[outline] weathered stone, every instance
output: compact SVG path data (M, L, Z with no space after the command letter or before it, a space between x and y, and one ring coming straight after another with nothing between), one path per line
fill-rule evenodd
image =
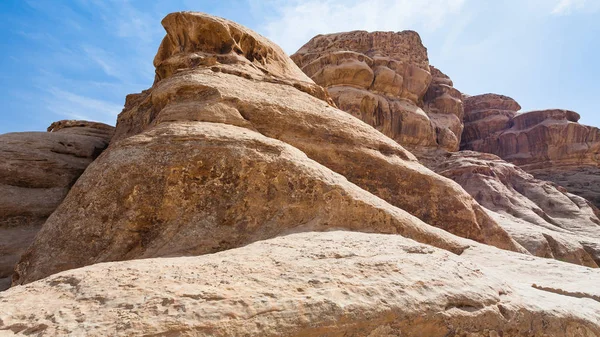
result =
M326 87L339 108L361 119L402 145L409 147L440 147L455 151L458 150L462 128L462 115L463 111L460 92L453 88L451 80L437 69L433 70L435 77L430 73L426 49L422 44L419 36L415 32L409 31L394 33L356 31L352 32L316 36L291 57L301 69L318 84Z
M596 206L600 205L600 149L600 129L579 124L579 115L573 111L563 110L545 110L516 114L515 109L520 108L516 102L498 95L471 96L465 100L466 109L462 148L475 151L493 153L510 162L517 164L526 171L541 179L552 181L566 188L572 193L579 195L592 201Z
M238 336L450 336L600 336L600 293L597 286L600 271L500 250L475 243L460 256L395 235L387 235L344 232L301 233L259 242L240 248L205 256L137 260L101 264L64 272L24 286L18 286L0 294L0 331L47 336L70 334L92 336L123 335Z
M369 232L396 233L459 253L465 248L447 233L430 226L350 183L343 177L309 159L300 151L284 143L243 128L219 123L174 122L163 123L148 131L116 143L89 167L54 214L47 221L30 250L16 269L14 280L17 284L30 282L61 271L101 262L156 257L206 254L237 247L253 242L296 231L320 231L340 228Z
M9 285L14 266L22 254L29 245L45 220L59 205L72 185L87 167L107 146L114 128L100 123L81 121L60 121L52 124L47 133L37 132L12 133L0 135L0 290L6 289Z
M331 223L343 228L367 231L386 231L402 228L386 217L357 215L345 207L353 203L341 196L334 209L348 210L339 214L328 207L338 195L325 198L330 187L322 187L319 194L304 190L296 196L293 189L315 183L336 172L366 191L357 200L385 199L377 209L404 210L427 223L458 235L506 249L525 252L459 185L424 168L410 152L364 123L326 103L326 96L313 94L321 88L306 78L277 77L271 73L257 72L252 59L241 59L255 53L245 49L232 63L213 47L216 38L192 40L199 36L196 32L182 33L185 29L208 29L214 32L223 32L223 39L230 40L228 22L198 13L175 13L163 20L166 30L188 35L188 39L167 38L172 44L180 40L182 52L165 59L159 49L158 66L173 59L181 60L200 54L217 60L209 65L199 64L174 72L164 71L150 90L128 97L125 110L119 116L116 133L110 147L79 181L67 199L48 221L18 268L16 283L28 282L62 270L105 261L175 255L194 255L235 247L280 234L289 229L327 228ZM253 172L251 166L239 166L246 162L262 167L275 160L268 154L272 151L279 156L282 150L261 144L267 142L286 143L305 153L314 163L328 169L314 176L307 174L301 183L285 180L298 172L291 168L281 167L281 179L271 172L267 180L245 181L242 177ZM251 139L227 150L217 151L215 146L235 136L223 131L211 133L215 125L247 133ZM309 198L316 203L285 211L290 197ZM235 204L219 204L213 195L221 195L224 202L231 199ZM190 236L190 245L182 244L177 234ZM290 62L268 66L277 69L295 66ZM292 167L304 157L289 157L288 164ZM257 41L250 47L260 50L269 49ZM273 190L277 177L281 180L280 192ZM201 185L212 191L211 196L202 192ZM343 196L352 194L344 189L337 192ZM272 63L284 57L271 55ZM181 179L189 182L181 187ZM250 209L257 213L250 218ZM360 209L355 212L374 212ZM193 46L191 53L185 48Z
M418 156L434 171L457 182L483 206L490 211L489 213L511 236L531 253L535 255L597 268L600 263L600 221L596 208L583 198L568 193L562 188L548 182L538 180L515 165L507 163L494 155L468 151L462 151L455 153L433 153Z

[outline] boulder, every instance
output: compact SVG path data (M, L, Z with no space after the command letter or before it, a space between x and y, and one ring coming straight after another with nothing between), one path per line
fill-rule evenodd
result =
M0 331L41 336L70 335L103 336L109 335L196 336L464 336L600 336L600 293L597 286L600 271L550 260L513 253L474 243L460 256L395 235L338 232L300 233L259 242L247 246L210 255L104 263L64 272L24 286L18 286L0 294Z
M71 187L89 164L107 147L114 128L105 124L83 121L60 121L54 123L48 128L48 132L34 132L12 133L0 135L0 291L7 288L16 263L27 248L46 219L60 204Z
M257 35L230 22L199 13L182 12L168 15L163 21L167 34L155 59L156 68L178 63L177 71L160 70L153 88L127 98L125 110L120 114L112 144L77 182L67 199L48 221L17 268L14 284L27 283L63 270L106 261L165 256L203 254L236 247L294 230L299 231L334 227L371 232L409 232L404 228L417 228L408 236L434 244L448 241L436 231L421 222L435 226L460 236L506 249L525 252L486 212L474 199L457 184L423 167L409 151L363 122L332 106L325 91L303 75L293 79L294 64L272 43L263 38L224 49L214 47L220 40L237 41L232 35L253 36ZM264 50L279 51L281 55L265 57L264 72L256 63L256 54ZM163 47L170 43L183 43L179 48L179 53L163 53ZM210 63L197 62L184 69L178 67L199 55ZM209 39L198 33L197 29L220 33ZM319 170L302 172L306 161ZM444 243L442 248L457 252L457 245ZM172 38L174 31L187 38ZM342 185L337 173L349 181ZM290 62L275 64L280 58ZM268 168L271 162L278 171ZM361 193L352 195L359 186ZM285 206L298 202L297 207Z

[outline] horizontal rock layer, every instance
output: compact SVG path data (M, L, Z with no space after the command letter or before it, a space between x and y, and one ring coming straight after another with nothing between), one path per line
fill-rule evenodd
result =
M426 49L422 44L420 37L415 32L407 31L396 33L355 31L351 32L316 36L291 57L303 71L318 84L326 88L339 108L361 119L404 146L413 147L442 147L451 150L458 150L462 128L461 118L463 109L460 92L452 87L452 81L437 69L430 70Z
M6 289L9 285L14 266L22 254L27 248L46 219L59 205L73 184L91 162L107 147L114 128L105 124L82 121L61 121L53 123L48 129L49 132L33 132L0 134L0 290Z
M465 128L462 147L464 149L495 154L508 161L516 164L541 179L552 181L566 188L571 192L591 200L596 206L600 205L598 190L600 181L600 129L579 124L579 115L573 111L563 110L545 110L516 114L516 110L520 108L514 100L498 95L484 95L466 98Z

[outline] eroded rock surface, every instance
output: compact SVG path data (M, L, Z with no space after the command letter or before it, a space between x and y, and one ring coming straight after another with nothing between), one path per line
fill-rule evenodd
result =
M501 99L490 100L489 96L504 97L497 95L484 95L465 98L465 130L463 134L463 149L492 153L510 162L518 165L523 169L541 179L552 181L566 188L571 192L592 201L596 206L600 206L600 129L578 123L580 117L576 112L565 110L552 110L534 111L516 114L519 107L515 100Z
M110 147L78 182L67 199L48 221L17 269L16 283L26 283L63 270L99 262L147 257L202 254L235 247L281 234L287 230L308 230L335 227L373 232L397 231L432 244L447 240L422 226L422 222L405 214L402 209L429 224L458 235L506 249L525 252L459 185L423 167L409 151L361 121L330 105L325 91L305 76L292 77L299 70L275 45L254 33L230 22L199 13L182 12L169 15L162 21L167 33L155 61L159 75L152 88L142 93L128 97L125 110L119 116L116 133ZM304 152L316 170L302 172L306 158L298 154ZM225 40L235 44L232 48L218 48ZM239 36L254 37L251 44ZM338 173L350 182L340 183ZM456 246L451 244L444 248L456 251ZM176 62L178 71L168 71ZM415 227L414 236L405 229ZM364 190L354 196L357 186ZM183 69L189 60L197 60Z
M452 87L452 80L435 68L430 68L426 49L417 33L412 31L394 33L390 32L376 32L355 31L351 32L316 36L291 57L301 69L318 84L326 88L339 108L361 119L404 146L413 147L441 147L450 150L458 150L462 128L462 110L461 93Z
M220 123L172 122L162 124L139 135L130 137L115 144L89 167L54 214L47 221L30 250L16 269L14 283L27 283L60 271L100 262L155 257L207 254L237 247L253 242L296 231L320 231L340 228L368 232L395 233L458 253L466 247L447 233L431 226L350 183L343 177L307 158L305 154L282 142L243 128Z
M64 272L24 286L18 286L0 294L0 330L44 336L71 334L93 336L118 335L244 336L450 336L600 336L600 294L596 286L600 271L504 251L474 243L460 256L395 235L338 232L314 233L288 235L211 255L106 263Z
M8 287L14 266L22 254L29 245L45 220L59 205L73 184L91 162L107 147L114 128L100 123L81 121L60 121L54 123L48 128L48 132L34 132L12 133L0 135L0 291Z
M501 159L494 155L469 151L461 151L454 153L432 153L420 156L423 162L438 173L457 182L490 212L489 213L511 236L531 253L535 255L597 268L600 263L600 222L597 209L585 199L569 193L563 188L552 183L536 179L517 166Z

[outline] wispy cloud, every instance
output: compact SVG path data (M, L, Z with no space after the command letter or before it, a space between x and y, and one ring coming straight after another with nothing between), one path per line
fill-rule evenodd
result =
M81 119L88 120L93 120L113 124L118 114L122 109L121 105L99 99L82 96L56 87L52 87L46 90L49 95L45 99L48 109L58 115L67 118Z
M270 1L255 1L253 5L261 11L263 7L275 8L276 15L268 19L264 30L269 38L280 44L286 52L293 53L313 36L319 34L353 30L358 29L395 31L409 29L424 31L435 31L444 25L448 17L459 13L466 0L375 0L369 1L325 0L291 1L272 0Z
M559 15L565 15L570 14L577 11L585 11L594 12L600 10L600 3L596 0L560 0L552 10L552 14Z

